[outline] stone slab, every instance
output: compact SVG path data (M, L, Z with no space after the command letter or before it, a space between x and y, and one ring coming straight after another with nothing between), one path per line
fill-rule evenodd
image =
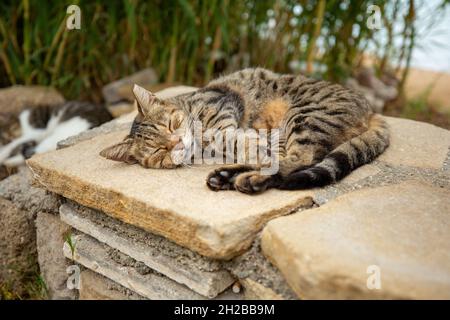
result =
M79 300L141 300L146 299L141 296L120 285L105 277L99 274L88 269L85 270L80 273L80 279Z
M313 299L381 298L420 299L450 299L450 198L447 190L435 187L416 181L408 181L401 184L357 191L341 196L321 207L289 216L276 219L268 223L262 234L262 248L264 253L281 271L290 285L300 298ZM381 282L378 290L376 279L379 274Z
M63 250L66 257L110 279L128 289L146 298L154 300L167 299L204 300L208 298L201 295L155 271L126 255L125 255L85 234L75 234L71 237L74 251L66 241ZM215 298L217 299L241 299L240 295L230 295L229 291Z
M216 296L230 286L235 280L228 271L224 270L218 262L203 257L173 243L162 237L151 234L133 226L123 223L97 211L68 204L63 204L60 209L61 220L76 229L102 242L115 249L119 250L132 258L145 264L152 269L163 274L179 283L183 284L198 293L211 298Z
M66 257L98 273L147 298L152 300L165 299L204 299L206 298L196 293L184 286L148 268L143 267L131 259L127 259L125 255L120 255L111 248L84 234L72 235L72 242L75 248L73 253L71 247L65 242L63 251Z
M390 117L384 117L390 126L391 136L390 147L384 153L378 157L378 160L394 165L400 165L425 168L441 169L447 156L450 145L450 131L438 127L431 124L405 119Z
M170 240L206 256L216 258L227 259L240 253L250 246L256 234L266 222L275 217L292 213L299 209L312 206L312 191L288 191L270 190L262 195L250 196L237 192L213 192L206 187L205 179L213 167L205 166L168 170L146 169L138 165L129 165L107 160L98 155L101 150L123 139L129 132L120 131L98 136L70 147L34 156L27 162L33 173L36 180L46 189L73 200L83 205L97 209L125 222L166 237Z

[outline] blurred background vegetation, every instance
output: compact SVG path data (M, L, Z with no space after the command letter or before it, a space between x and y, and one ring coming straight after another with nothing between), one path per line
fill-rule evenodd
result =
M15 1L1 0L0 8L0 87L15 84L38 84L55 86L68 98L101 100L100 89L104 84L147 67L157 70L161 82L202 85L219 73L232 71L246 66L263 66L279 72L304 73L330 80L342 82L361 66L365 58L370 57L377 73L391 72L397 75L401 90L409 69L412 54L419 32L416 21L416 9L426 0L369 0L301 0L297 1L289 0L164 0L142 1L134 0L112 1L103 0L87 1L47 1L31 0ZM66 30L66 8L71 4L78 4L82 9L82 30ZM370 5L378 5L382 14L381 30L371 30L366 26ZM438 21L440 13L450 0L440 0L432 21Z

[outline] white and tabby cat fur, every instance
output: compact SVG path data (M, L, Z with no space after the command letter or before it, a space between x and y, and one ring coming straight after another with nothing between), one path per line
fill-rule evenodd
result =
M5 146L0 147L0 165L4 165L8 167L15 167L24 164L25 160L36 153L42 153L55 150L58 142L72 136L92 128L112 119L112 117L105 108L84 102L71 101L57 106L41 106L31 109L26 109L20 113L19 119L21 130L21 136L15 139Z

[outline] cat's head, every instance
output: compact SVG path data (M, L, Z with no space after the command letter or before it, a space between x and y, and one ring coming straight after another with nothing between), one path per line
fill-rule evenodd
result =
M135 85L133 91L136 101L138 113L133 123L130 133L123 141L100 152L100 155L110 160L121 161L130 164L138 163L147 168L175 168L178 164L173 155L178 151L183 150L182 135L185 115L184 112L171 102L159 99L152 93L141 87Z

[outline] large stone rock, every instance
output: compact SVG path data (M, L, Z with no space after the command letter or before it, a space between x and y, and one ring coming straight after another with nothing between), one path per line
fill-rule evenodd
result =
M125 100L133 101L132 87L135 83L143 87L148 87L154 84L159 80L154 70L150 68L147 68L128 76L113 82L106 85L102 88L103 97L104 97L107 103L114 103Z
M128 134L126 130L98 136L70 147L32 157L28 162L36 180L49 190L82 204L102 211L118 219L157 234L162 235L179 244L209 257L226 259L236 255L249 247L256 234L267 221L275 217L292 213L299 209L312 206L311 191L303 191L295 192L272 190L258 196L250 196L236 192L212 192L206 187L205 180L212 168L207 166L166 170L146 169L138 165L128 165L107 160L99 156L99 151L123 139Z
M216 296L227 288L235 281L229 272L223 269L220 263L213 261L171 242L162 237L151 234L133 226L123 223L100 212L78 206L66 204L60 207L60 216L63 221L79 231L83 232L115 249L119 250L132 258L145 264L152 269L176 281L205 296L212 298Z
M391 135L390 147L384 153L378 157L378 160L388 163L395 166L400 165L425 168L441 169L447 156L450 145L450 131L438 127L427 123L404 119L391 117L385 117L390 127Z
M66 270L70 263L65 258L63 252L63 247L65 239L70 233L70 227L60 221L59 217L45 212L39 212L36 219L37 248L39 265L42 276L46 284L50 298L55 300L68 299L74 299L76 296L76 291L67 288L67 283L68 275Z
M321 207L271 221L263 231L262 242L263 251L278 267L299 297L308 299L355 298L450 299L450 205L449 190L434 187L415 181L409 181L397 185L357 191L341 196ZM376 281L379 274L380 282Z

